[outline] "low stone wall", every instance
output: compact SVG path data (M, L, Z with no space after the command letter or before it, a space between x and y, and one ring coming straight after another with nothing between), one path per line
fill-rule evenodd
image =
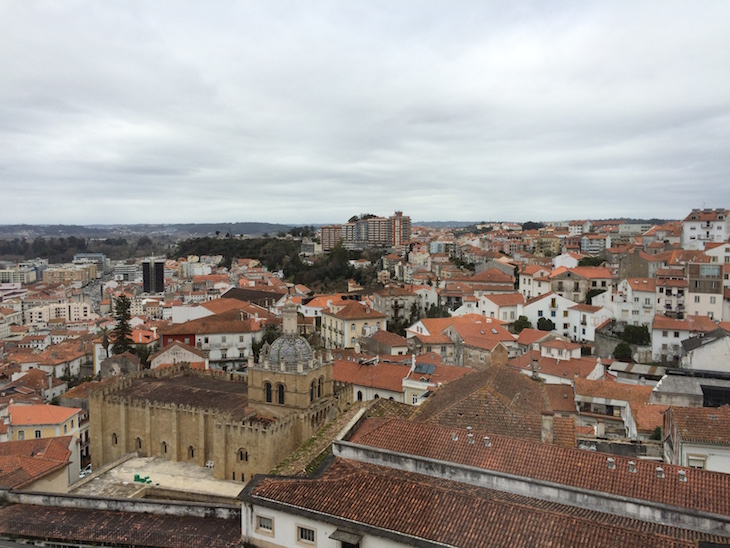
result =
M30 493L14 491L5 491L5 500L9 503L54 507L72 508L158 514L166 515L200 517L241 520L241 510L240 505L208 504L190 502L168 501L157 501L145 499L119 499L83 496L61 495L49 493Z

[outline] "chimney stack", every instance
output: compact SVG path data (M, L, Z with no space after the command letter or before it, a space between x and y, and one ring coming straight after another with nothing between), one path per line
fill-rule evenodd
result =
M541 440L543 443L547 443L551 444L554 443L554 432L553 428L554 422L554 414L548 411L542 413L541 432Z
M538 381L540 378L538 371L539 367L538 366L538 359L533 359L532 362L532 379Z

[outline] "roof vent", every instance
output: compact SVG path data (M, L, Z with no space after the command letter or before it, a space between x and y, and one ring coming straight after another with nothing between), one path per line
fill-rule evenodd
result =
M468 434L468 443L470 444L474 444L474 436L470 431Z
M637 472L636 467L636 463L633 461L629 461L629 472L634 473L636 473Z
M680 482L686 482L687 480L686 471L682 470L681 469L678 473L678 478Z
M451 437L452 441L458 441L458 435L454 432L452 432Z
M607 460L608 468L611 469L611 470L616 468L615 459L611 457L608 457Z
M656 470L657 478L661 479L665 477L665 475L664 471L662 467L657 467Z
M491 447L492 444L490 439L489 436L484 436L484 446L487 447Z

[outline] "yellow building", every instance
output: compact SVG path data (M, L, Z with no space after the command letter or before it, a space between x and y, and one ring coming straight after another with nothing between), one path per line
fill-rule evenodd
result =
M335 313L332 309L323 310L322 315L321 334L324 345L328 348L354 348L358 339L363 336L368 336L378 330L387 330L387 316L356 301L353 301Z
M7 421L8 431L8 441L16 441L30 439L48 438L66 436L72 436L79 440L80 434L79 419L83 409L77 408L70 408L44 404L26 405L9 405Z

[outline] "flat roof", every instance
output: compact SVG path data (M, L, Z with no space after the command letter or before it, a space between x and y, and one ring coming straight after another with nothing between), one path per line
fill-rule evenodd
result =
M206 468L187 462L177 462L159 457L134 457L98 475L93 474L70 488L69 494L73 495L112 498L143 498L147 489L147 498L155 498L153 492L180 492L180 500L204 500L210 496L222 502L226 499L230 499L230 504L234 504L236 498L244 486L243 482L214 479L212 468ZM151 483L143 483L134 481L135 474L141 477L148 476ZM166 496L167 499L174 499L174 496Z
M247 387L246 383L210 377L191 375L179 375L175 376L155 378L151 377L133 378L130 386L112 389L111 394L130 398L134 400L147 400L164 404L188 405L199 408L217 409L231 414L234 419L241 419L251 412L247 410L248 400Z

